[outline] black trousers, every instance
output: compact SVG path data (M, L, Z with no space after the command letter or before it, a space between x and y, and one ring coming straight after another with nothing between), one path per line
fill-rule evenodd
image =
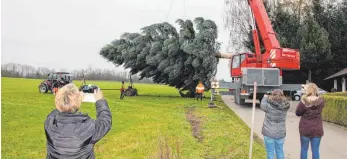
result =
M200 100L202 100L202 93L196 93L196 99L197 101L200 97Z

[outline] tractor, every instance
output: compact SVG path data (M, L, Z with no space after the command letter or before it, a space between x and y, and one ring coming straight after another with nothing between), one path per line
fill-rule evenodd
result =
M127 89L125 89L125 95L128 96L138 96L138 90L137 89L132 86L134 86L132 80L131 75L129 75L130 81L130 86L129 84Z
M126 89L125 87L124 94L126 96L138 96L138 90L135 88L134 87L132 80L131 75L129 75L130 83ZM85 79L85 75L83 75L82 84L80 87L80 90L90 90L92 86L93 87L97 85L95 85L87 84ZM120 90L122 89L114 88L102 88L99 90ZM121 83L124 84L124 82Z
M47 79L41 82L39 86L38 86L40 94L41 93L47 93L49 90L52 94L54 88L60 88L67 84L72 83L72 76L70 73L66 72L52 72L47 75Z

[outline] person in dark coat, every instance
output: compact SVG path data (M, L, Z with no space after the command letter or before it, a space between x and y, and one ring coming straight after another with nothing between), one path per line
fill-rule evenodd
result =
M120 99L123 99L125 95L124 81L122 81L122 85L120 91L121 95L120 93Z
M107 101L103 98L103 94L100 90L95 93L96 104L95 102L97 116L96 120L91 119L87 114L82 114L81 112L77 112L80 107L82 101L83 95L74 84L71 83L61 88L57 93L55 99L56 108L47 117L44 124L44 129L46 134L47 144L46 142L47 152L46 159L86 159L94 159L94 145L106 135L111 128L112 122L112 116Z
M299 125L299 129L301 145L301 152L300 159L307 159L307 154L310 142L311 144L312 155L313 159L319 159L319 149L321 138L324 134L323 127L322 115L321 115L324 105L324 101L323 97L319 96L318 91L319 90L316 84L311 83L306 86L305 95L302 96L302 100L299 103L296 109L296 115L301 117Z
M260 108L265 112L265 117L262 129L262 133L264 136L264 140L266 147L267 159L274 159L274 152L275 152L277 159L284 159L284 155L283 148L284 140L286 136L286 118L287 112L290 106L289 101L285 97L282 90L276 88L269 96L265 95L261 102Z

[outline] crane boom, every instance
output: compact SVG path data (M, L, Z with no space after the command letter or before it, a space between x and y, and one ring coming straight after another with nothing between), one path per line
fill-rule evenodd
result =
M255 57L249 59L247 64L240 67L247 67L268 68L278 68L281 70L296 70L300 69L300 54L298 50L287 48L281 48L280 44L273 29L270 19L267 13L264 5L263 0L247 0L252 14L252 18L254 18L253 23L252 31L253 35L253 40L255 48ZM265 52L263 53L260 52L260 44L259 40L257 27L255 27L255 22L256 22L265 48Z
M252 17L252 28L253 40L255 48L255 54L249 52L243 53L236 53L231 56L227 56L215 55L218 57L231 59L232 64L230 69L231 73L231 77L242 77L242 69L247 68L278 68L280 71L280 76L282 76L282 70L300 70L300 54L299 50L295 49L287 48L282 48L277 38L273 28L269 17L267 13L264 5L263 0L247 0L250 10ZM259 38L258 33L259 31L265 48L265 52L261 53ZM258 28L255 26L257 24Z
M270 49L279 49L280 47L280 45L275 33L271 24L271 22L265 8L264 4L262 0L249 0L249 5L252 11L254 17L257 23L261 35L262 41L263 39L265 50L266 48L266 53L268 53L272 50Z

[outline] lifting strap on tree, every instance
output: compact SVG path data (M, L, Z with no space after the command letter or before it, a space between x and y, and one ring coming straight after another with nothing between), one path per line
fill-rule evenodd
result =
M171 3L169 10L166 17L165 22L167 22L168 17L171 11L174 0L172 0Z
M174 0L172 0L167 14L166 17L165 22L167 22L169 16L174 2ZM186 1L184 0L183 1L183 19L186 19L186 3L185 5Z

